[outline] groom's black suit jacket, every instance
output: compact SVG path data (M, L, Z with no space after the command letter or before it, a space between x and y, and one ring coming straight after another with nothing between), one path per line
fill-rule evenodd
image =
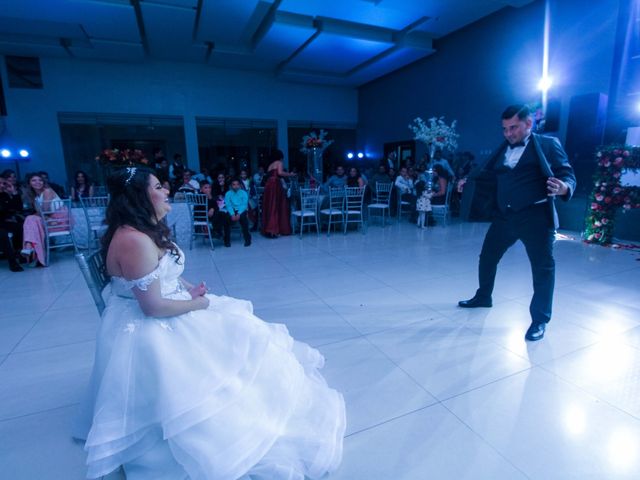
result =
M470 172L468 181L464 188L466 211L462 211L462 216L474 220L490 219L498 212L496 196L496 164L502 162L508 144L506 140L487 160L479 165ZM532 133L529 141L533 146L543 176L558 178L567 184L568 188L567 194L561 197L565 201L569 200L575 191L576 181L573 169L569 163L566 153L557 138ZM549 219L554 228L558 228L558 219L555 204L555 197L548 197Z

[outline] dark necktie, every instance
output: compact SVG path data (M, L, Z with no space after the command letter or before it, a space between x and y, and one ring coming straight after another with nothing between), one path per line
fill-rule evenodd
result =
M519 147L523 147L525 146L525 142L524 141L520 141L520 142L515 143L508 146L509 149L513 149Z

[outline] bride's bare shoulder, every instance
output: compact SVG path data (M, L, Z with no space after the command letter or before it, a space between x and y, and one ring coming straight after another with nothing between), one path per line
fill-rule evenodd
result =
M116 230L112 239L110 247L113 246L118 248L118 250L131 251L129 250L147 249L151 247L155 247L153 240L146 234L128 226L122 226Z
M111 275L122 276L126 278L139 278L155 268L158 262L158 250L152 239L147 235L137 230L130 227L123 226L116 231L109 246L107 257L107 269Z

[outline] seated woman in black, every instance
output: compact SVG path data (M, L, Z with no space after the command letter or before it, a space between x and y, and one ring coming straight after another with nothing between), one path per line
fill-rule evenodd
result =
M0 248L8 260L9 264L10 270L14 272L19 272L23 270L18 261L19 255L18 253L22 247L23 237L23 226L24 220L22 199L15 186L4 177L0 177Z
M444 167L438 164L436 164L433 169L432 188L431 205L444 205L446 200L446 195L448 186L450 179L448 174Z

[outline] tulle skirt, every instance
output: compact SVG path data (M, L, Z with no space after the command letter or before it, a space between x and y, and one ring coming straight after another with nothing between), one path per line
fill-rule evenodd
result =
M288 479L319 478L337 467L342 457L342 440L345 429L345 409L342 395L329 388L319 371L325 361L318 351L292 339L284 325L265 323L253 315L251 302L209 294L210 308L170 318L156 319L144 316L135 300L111 295L99 330L92 380L75 436L86 439L88 478L98 478L123 465L129 480L192 479L237 479L249 474L253 478ZM188 298L188 293L177 293L173 298Z

